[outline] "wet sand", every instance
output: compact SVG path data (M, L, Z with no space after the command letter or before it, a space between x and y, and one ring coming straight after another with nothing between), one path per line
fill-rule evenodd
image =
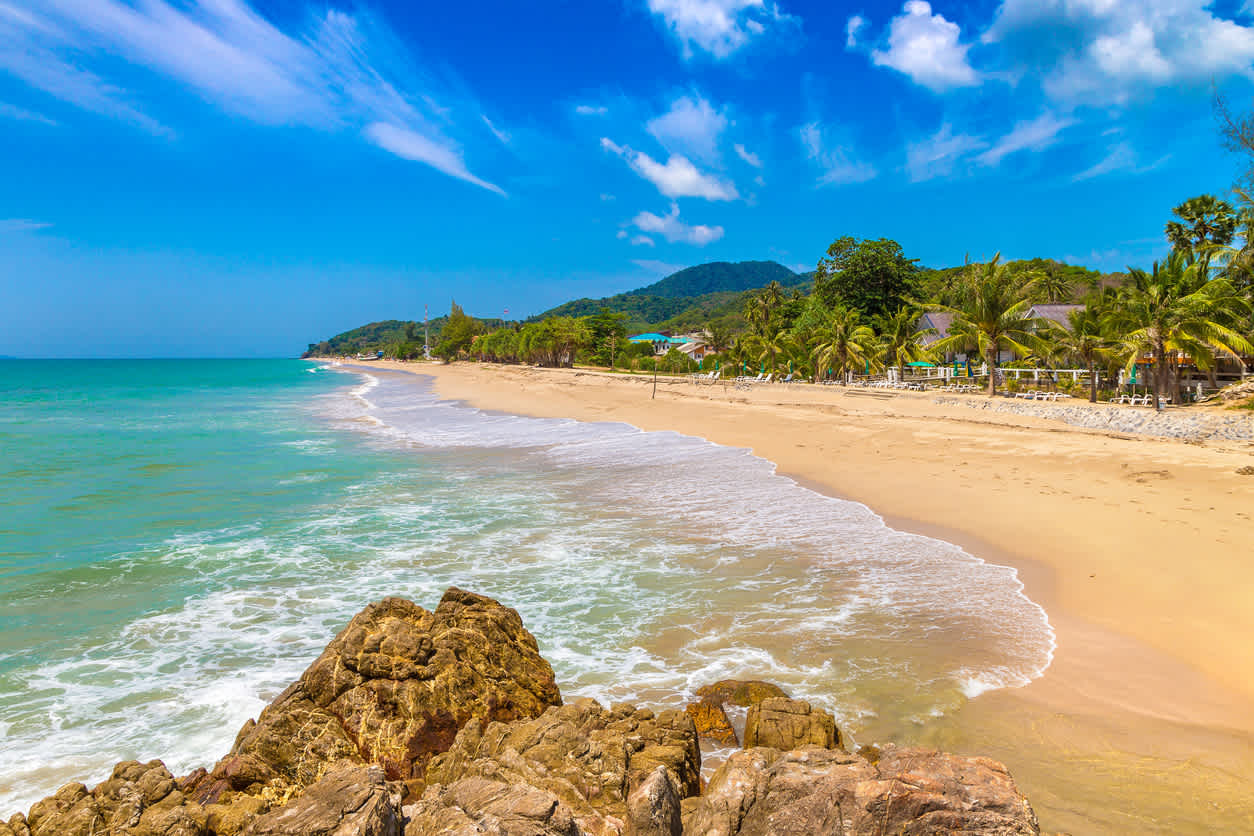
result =
M1027 687L985 693L951 716L919 728L913 740L964 753L984 753L1007 763L1038 811L1045 833L1185 833L1254 832L1254 663L1254 476L1238 475L1237 468L1254 463L1254 445L1247 442L1187 442L1078 429L1053 420L938 405L926 394L897 393L887 399L818 386L760 386L748 391L661 378L652 398L652 379L587 371L491 366L381 363L385 366L434 376L439 394L483 408L526 415L626 422L647 430L672 430L752 450L813 489L865 503L897 528L954 541L979 558L1017 568L1031 598L1044 606L1059 637L1054 663L1044 676Z

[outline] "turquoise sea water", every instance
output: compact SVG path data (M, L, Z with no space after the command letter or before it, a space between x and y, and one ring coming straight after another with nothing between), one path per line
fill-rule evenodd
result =
M947 543L892 531L864 506L820 496L778 476L761 458L672 433L644 433L623 424L590 424L489 414L436 400L420 377L279 361L0 361L0 818L26 806L69 780L100 781L118 759L162 757L176 773L211 763L228 749L240 725L300 674L336 631L368 601L394 593L431 607L452 583L491 595L518 609L556 671L563 694L677 706L704 682L731 676L771 679L832 710L855 738L900 739L987 689L1025 683L1048 666L1054 638L1044 612L1024 596L1014 571L982 562Z

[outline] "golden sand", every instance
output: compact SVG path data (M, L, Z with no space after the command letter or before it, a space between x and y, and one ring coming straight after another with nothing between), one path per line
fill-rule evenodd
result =
M1254 477L1236 471L1254 463L1254 442L1188 442L1079 429L1053 420L939 405L927 394L901 392L885 399L829 387L767 385L745 391L723 384L696 386L683 379L660 378L654 398L651 377L477 364L384 363L371 365L433 375L438 394L479 407L523 415L626 422L646 430L672 430L751 450L816 490L865 503L895 527L956 542L977 557L1018 568L1028 596L1045 607L1059 638L1054 664L1030 686L984 694L918 738L954 751L988 754L1007 763L1037 808L1045 832L1100 833L1254 832L1254 626Z

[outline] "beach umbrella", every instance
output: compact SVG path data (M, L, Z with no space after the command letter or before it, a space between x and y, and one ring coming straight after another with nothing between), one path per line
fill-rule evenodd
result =
M1137 384L1137 366L1138 365L1134 364L1131 369L1130 382L1133 386Z
M698 361L698 370L702 369L703 359L699 360Z

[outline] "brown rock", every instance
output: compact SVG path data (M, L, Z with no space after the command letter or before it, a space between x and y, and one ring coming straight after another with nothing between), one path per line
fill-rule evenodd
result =
M450 587L433 613L397 597L369 605L351 621L301 677L240 732L232 749L209 774L189 783L190 790L201 803L213 803L229 790L286 800L340 763L381 765L388 780L420 778L430 757L449 748L461 726L473 718L504 722L533 717L561 701L551 667L539 656L535 639L526 631L517 612L487 598Z
M685 712L692 720L699 736L715 741L726 746L738 746L739 742L734 729L721 703L713 697L708 696L685 707Z
M54 795L35 804L24 822L31 836L98 836L103 833L112 836L203 836L206 832L206 816L200 805L191 802L176 787L174 779L161 761L155 760L144 764L134 761L122 762L116 765L110 778L89 791L80 783L67 784Z
M403 828L399 785L387 786L380 767L350 766L334 770L306 789L300 797L270 812L253 819L243 832L244 836L401 836Z
M765 699L750 708L746 721L744 748L768 747L786 751L807 746L816 746L830 749L841 745L841 737L830 714L820 709L812 709L808 703L784 698L773 697Z
M487 833L503 836L580 836L581 831L572 812L556 795L526 784L513 784L476 777L460 779L450 785L434 785L428 787L419 803L405 808L407 820L404 836L428 836L432 834L448 834L452 836L476 836Z
M812 748L785 753L760 747L735 753L711 778L705 796L684 802L684 831L711 836L785 836L819 833L865 836L888 834L924 836L959 833L969 836L1037 836L1039 829L1034 812L1002 764L983 758L964 758L926 750L885 747L877 765L841 750Z
M609 826L614 833L628 820L628 797L660 766L667 770L680 798L698 794L700 779L700 754L693 722L682 712L666 711L658 714L619 704L608 710L588 698L548 710L539 718L506 724L494 723L484 726L473 720L462 729L450 751L432 759L425 776L429 788L435 785L450 786L471 776L510 785L526 785L558 797L573 813L581 829L596 834Z
M681 799L673 778L666 767L659 765L629 796L627 802L627 823L626 836L682 836Z
M731 704L743 707L751 707L768 698L775 697L788 698L788 694L780 687L768 682L752 680L722 680L711 685L703 686L695 691L698 697L711 699L720 704Z

